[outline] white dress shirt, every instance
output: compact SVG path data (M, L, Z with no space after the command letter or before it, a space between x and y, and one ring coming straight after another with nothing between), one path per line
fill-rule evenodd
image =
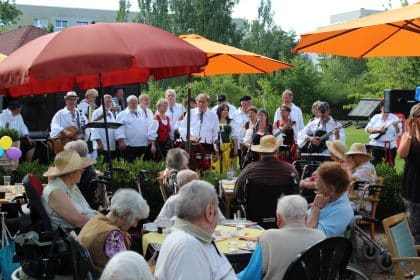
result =
M240 107L233 113L233 114L231 118L234 120L235 127L238 135L238 147L239 149L239 145L244 142L244 138L246 133L245 125L249 120L249 118L247 112L243 112Z
M368 132L368 128L379 128L388 126L384 135L382 135L378 140L372 139L370 140L369 144L376 146L385 147L385 142L390 142L390 149L396 148L397 144L396 143L396 139L401 135L402 131L402 124L398 123L399 131L397 132L391 122L397 122L400 120L396 115L389 113L387 119L383 121L382 113L373 116L367 125L364 131Z
M199 139L199 143L213 144L218 139L219 125L219 121L217 115L213 112L208 109L203 113L203 121L200 120L200 113L198 108L194 108L196 109L191 110L190 131L190 136ZM186 115L180 125L179 129L181 137L186 142L187 126L187 121L188 115Z
M179 103L175 103L173 107L169 107L169 105L165 114L169 117L170 121L170 125L171 129L170 134L171 139L175 138L174 137L174 132L177 128L178 129L180 123L179 120L180 116L185 112L185 109L183 105Z
M17 131L20 137L28 136L29 132L27 127L24 123L22 115L20 113L14 116L11 111L11 110L7 109L3 110L3 111L0 116L0 124L1 128L3 128L7 127L11 129L13 129Z
M149 122L149 116L146 118L145 114L137 110L132 113L128 107L126 109L120 112L117 116L116 121L122 124L116 131L116 140L125 139L125 143L127 146L138 147L144 147L148 146L150 140L155 140L157 136L157 132L158 124L156 120L153 120L153 116L150 110L150 114L151 119Z
M341 124L333 119L330 115L329 118L328 122L324 125L322 123L319 118L314 120L310 122L299 132L297 142L300 148L302 148L306 143L306 138L309 134L309 136L313 136L317 130L325 130L327 133L339 127L341 127ZM345 143L346 138L344 129L340 128L339 131L340 140L344 143ZM331 134L329 138L327 140L333 141L336 140L334 134ZM329 155L330 153L328 149L327 149L322 153Z
M50 137L53 138L57 138L64 129L70 126L74 126L75 127L79 130L85 126L88 122L88 121L86 117L81 111L76 108L73 114L66 107L57 112L54 116L51 122L51 130Z
M91 131L91 138L93 143L93 147L95 150L99 148L98 147L96 140L101 140L104 150L108 150L108 148L106 138L106 133L104 128L92 128ZM103 113L103 109L101 105L99 108L95 110L92 114L92 122L97 122L102 123L104 122ZM115 143L116 141L115 133L115 129L108 128L108 132L110 148L109 150L111 151L115 151L116 147ZM114 115L111 110L107 110L106 117L107 122L116 122Z
M295 126L297 131L300 132L304 127L304 125L302 113L301 109L299 107L292 103L290 115L289 117L291 120L296 122ZM279 119L281 119L280 111L281 109L279 106L275 112L274 116L274 120L273 123L274 123Z

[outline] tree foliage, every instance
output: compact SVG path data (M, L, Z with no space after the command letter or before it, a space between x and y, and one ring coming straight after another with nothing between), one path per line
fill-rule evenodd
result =
M131 5L130 0L119 0L119 10L117 11L116 22L128 22L129 8L130 10Z
M11 1L7 0L0 0L0 25L10 26L11 25L16 23L19 17L22 13L17 8L14 0Z

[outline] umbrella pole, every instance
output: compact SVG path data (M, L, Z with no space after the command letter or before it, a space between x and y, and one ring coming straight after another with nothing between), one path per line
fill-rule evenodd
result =
M189 74L188 79L188 88L187 93L188 91L187 100L187 128L186 139L186 143L185 147L188 154L190 154L191 150L190 131L190 126L191 114L190 116L191 110L190 106L191 92L191 82L192 78L191 74Z
M103 88L102 75L100 71L99 76L99 83L100 87L99 88L99 92L101 100L103 112L103 117L105 129L106 142L107 146L107 152L108 156L107 158L109 170L111 178L112 178L112 163L110 147L109 138L108 127L107 122L105 105L104 100Z

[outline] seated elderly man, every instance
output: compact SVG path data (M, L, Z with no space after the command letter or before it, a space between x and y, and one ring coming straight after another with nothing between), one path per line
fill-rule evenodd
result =
M104 268L109 259L110 259L119 252L124 251L130 248L131 243L129 238L128 229L137 225L140 220L148 217L149 213L149 207L147 203L139 193L131 189L119 189L113 196L111 202L110 212L106 215L99 214L88 221L80 232L79 237L85 248L87 248L91 256L96 271L100 273Z
M171 232L162 245L157 263L155 275L156 279L160 280L171 279L236 279L236 276L231 265L225 256L217 249L212 236L216 227L219 217L218 210L218 198L214 186L204 181L198 180L194 180L182 188L178 195L175 209L177 218Z
M254 280L263 279L282 279L284 274L289 266L299 253L312 245L325 238L325 234L317 229L309 228L305 226L307 206L306 200L300 195L290 195L282 197L278 200L276 213L278 229L271 229L264 232L259 239L259 243L256 248L247 267L242 272L238 274L238 279L250 279Z
M166 201L161 210L155 221L155 223L157 222L161 219L170 219L174 217L175 215L175 210L176 198L179 196L176 194L171 196L166 200ZM194 180L198 180L199 178L198 174L194 171L189 169L185 169L178 172L176 176L176 180L177 188L180 189L185 185L190 182ZM221 208L218 208L219 214L219 219L225 219L225 218L220 209Z

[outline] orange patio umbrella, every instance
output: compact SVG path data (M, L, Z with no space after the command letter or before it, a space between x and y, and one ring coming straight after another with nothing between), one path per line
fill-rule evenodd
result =
M228 74L268 74L280 69L293 68L294 66L277 60L237 48L212 41L196 34L190 34L186 35L180 35L179 37L194 46L206 53L208 58L208 63L202 72L194 75L203 76L208 76Z
M420 56L420 2L416 4L375 14L369 16L346 22L322 28L306 34L301 35L301 39L297 46L291 51L296 52L310 52L353 57L357 58L370 57L414 56Z

